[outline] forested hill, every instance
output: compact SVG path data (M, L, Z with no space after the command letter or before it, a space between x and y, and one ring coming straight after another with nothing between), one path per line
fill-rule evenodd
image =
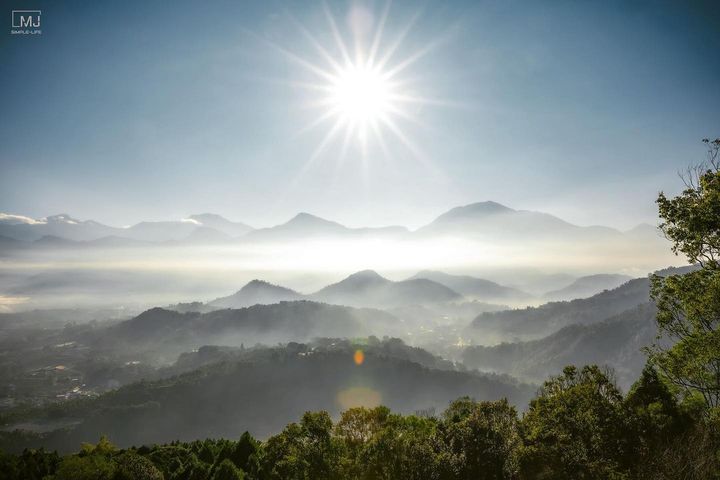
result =
M157 308L146 311L134 318L105 329L99 329L91 333L93 338L84 340L89 344L126 353L133 352L165 359L174 359L183 352L214 344L236 346L260 343L269 345L291 341L305 342L318 337L365 337L369 335L393 335L404 331L403 321L388 313L378 310L346 307L307 301L294 301L236 309L222 309L203 314L195 312L184 313Z
M151 382L145 381L129 385L91 400L68 404L45 413L44 418L77 423L68 430L60 430L34 437L3 434L1 448L13 451L35 445L66 451L75 449L80 443L96 440L101 434L107 434L114 442L124 446L211 437L237 438L245 429L262 438L277 432L307 410L323 409L334 415L347 408L357 405L386 405L400 412L410 413L420 410L442 410L455 398L466 395L481 399L494 400L505 398L520 406L525 405L537 387L520 384L506 377L428 368L405 358L409 353L401 349L397 354L385 347L364 346L364 356L359 363L355 353L358 347L347 344L313 347L294 344L239 361L208 365L187 374Z
M462 356L463 363L470 368L509 374L526 381L539 382L568 365L578 365L595 364L609 366L614 370L619 385L626 390L638 377L646 361L646 355L642 352L642 348L651 344L655 338L657 331L655 317L657 310L653 304L648 302L604 321L587 325L576 324L565 327L554 333L541 339L526 342L504 343L494 346L475 346L467 347Z
M494 312L481 313L472 321L467 330L468 336L476 338L489 331L495 338L506 339L529 340L541 338L568 326L577 324L587 325L603 321L649 301L650 278L638 278L627 282L616 288L604 291L588 298L557 302L550 302L540 306ZM667 268L656 273L662 276L687 273L697 267Z

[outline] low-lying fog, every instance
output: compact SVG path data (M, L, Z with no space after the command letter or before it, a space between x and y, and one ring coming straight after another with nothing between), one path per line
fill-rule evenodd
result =
M634 277L646 275L649 271L681 263L668 250L664 241L660 239L654 244L631 244L626 241L574 244L563 243L493 244L457 238L434 238L413 240L372 238L340 240L328 238L270 244L244 243L199 246L158 244L149 246L125 248L38 248L3 252L0 258L0 309L7 311L34 308L81 307L121 307L135 311L151 306L190 301L206 301L232 293L252 279L261 279L305 293L310 293L360 270L373 269L392 280L402 280L422 270L439 270L456 274L469 274L521 289L535 295L565 286L575 277L599 273L620 273ZM533 304L538 302L529 300L523 304Z

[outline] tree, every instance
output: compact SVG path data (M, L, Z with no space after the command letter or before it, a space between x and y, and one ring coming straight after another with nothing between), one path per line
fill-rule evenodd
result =
M93 455L77 456L73 455L65 458L61 463L55 475L51 477L54 480L112 480L116 470L116 466L112 460L102 455Z
M700 264L700 269L683 275L653 276L651 294L658 307L657 323L659 331L658 340L648 351L652 360L666 377L684 390L687 395L700 395L711 410L720 406L720 283L720 138L712 141L705 139L705 143L709 146L707 162L690 169L684 179L686 188L679 196L669 199L661 192L657 201L660 216L663 220L660 227L668 239L673 242L673 252L684 254L690 262Z
M649 350L652 360L669 380L679 386L689 395L701 395L706 404L711 408L720 407L720 269L706 267L684 275L673 275L665 278L654 276L651 293L658 306L657 322L659 331L658 340Z
M360 446L366 442L386 424L390 415L390 411L387 407L379 406L372 409L361 407L351 408L342 413L340 421L336 425L335 430L337 435L343 438L349 447L354 448Z
M117 466L117 470L112 480L163 480L163 475L159 469L148 459L133 452L127 452L119 456L116 460Z
M359 478L378 480L392 480L396 479L411 480L436 480L438 476L436 457L436 449L434 444L436 424L436 420L412 416L403 417L399 415L390 415L386 420L382 428L375 432L363 446L355 462L360 472Z
M242 435L236 444L229 458L236 466L246 472L256 475L259 470L260 450L260 445L258 441L252 437L250 433L246 431Z
M537 398L533 399L521 423L524 444L520 450L520 468L522 478L564 480L621 478L628 470L623 461L626 457L625 418L621 395L608 375L596 366L587 366L579 370L574 367L566 367L562 375L546 381Z
M213 475L212 480L244 480L245 478L244 472L237 468L233 462L228 459L224 459L218 466Z
M332 436L332 421L328 413L324 412L306 412L303 416L300 424L293 423L288 425L280 434L272 437L267 441L262 462L262 469L267 479L274 480L303 480L307 479L322 480L340 479L341 442Z
M28 480L42 480L55 472L61 461L59 455L55 452L48 452L42 449L25 449L20 456L6 454L0 449L0 478L11 480L17 479Z
M689 169L683 178L686 188L681 195L669 199L661 192L656 201L662 221L660 227L664 234L673 244L672 248L675 253L679 252L685 255L691 263L699 263L704 266L717 267L720 250L720 139L702 141L708 145L707 161Z
M301 422L304 440L303 445L304 460L307 465L308 478L319 480L337 478L339 454L338 442L332 438L333 423L329 415L325 410L320 412L306 412L303 416Z
M495 402L476 402L466 397L454 401L444 414L444 421L441 425L443 442L447 448L450 460L444 465L451 468L454 478L483 480L488 479L498 480L515 478L517 471L517 451L520 442L517 412L505 399Z

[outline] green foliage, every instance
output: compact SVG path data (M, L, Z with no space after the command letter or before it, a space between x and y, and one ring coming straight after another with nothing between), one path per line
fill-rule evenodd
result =
M190 450L186 447L177 445L167 445L152 449L147 455L148 459L152 461L154 465L158 468L166 479L175 478L179 472L184 470L185 464L192 454Z
M83 443L81 446L81 450L80 455L93 455L106 456L110 455L116 451L116 448L109 440L104 434L97 444Z
M710 415L700 415L690 402L678 403L671 384L649 364L625 398L608 375L597 366L567 367L561 375L548 380L521 419L508 401L478 402L466 397L456 400L437 418L395 414L385 407L351 409L344 412L335 426L327 412L306 412L298 423L289 424L282 432L261 443L246 432L237 441L209 439L187 443L180 442L119 450L104 436L97 444L85 444L79 453L61 458L42 450L27 450L18 456L0 454L0 478L11 480L87 480L482 480L589 479L666 480L682 478L705 480L717 479L720 468L718 430Z
M413 480L438 478L435 458L434 439L435 422L430 419L420 418L413 416L403 417L396 415L389 415L382 427L371 436L358 453L355 471L356 476L352 478L393 479L400 478Z
M148 459L133 452L127 452L114 459L117 465L117 469L113 480L163 480L163 475L159 469Z
M327 412L307 412L303 416L300 424L289 424L281 434L271 437L267 442L263 459L262 469L267 479L315 479L319 480L341 478L339 470L341 449L339 441L332 436L332 420Z
M101 455L81 455L65 457L54 476L51 476L52 480L112 480L117 468L116 464L109 458Z
M245 476L242 470L238 469L236 465L229 459L225 459L220 463L212 477L212 480L244 480Z
M659 328L658 342L649 349L653 361L667 378L683 389L687 396L701 395L709 409L717 409L720 405L720 298L720 181L720 138L713 141L704 140L709 145L708 162L690 170L686 183L687 188L677 197L668 199L661 193L657 201L663 222L661 227L666 236L673 242L673 251L685 254L690 262L699 263L702 268L684 275L675 275L663 278L658 276L653 276L651 295L658 305L657 323Z
M673 241L673 251L683 253L691 263L699 263L717 267L720 249L720 138L710 141L705 138L704 142L709 146L707 162L690 169L685 179L686 189L677 197L669 199L661 192L657 200L660 216L663 220L660 227L669 240Z
M624 434L626 417L623 409L622 396L608 376L596 366L589 366L579 370L572 366L564 369L563 375L547 380L537 398L533 400L522 422L524 444L520 454L520 464L523 478L569 480L581 478L590 479L622 478L621 472L626 470L623 460L627 448Z
M669 379L689 393L695 392L700 393L709 407L720 407L720 324L720 269L707 267L684 275L676 275L664 278L654 276L652 294L658 305L657 324L662 335L657 343L649 349L653 361Z
M239 440L230 451L229 458L238 468L246 472L256 475L260 471L261 449L261 444L247 431L242 434Z
M25 449L21 454L16 456L6 454L0 450L0 478L15 479L41 480L56 471L61 460L58 454L54 452L46 452L44 449L32 450Z
M505 400L494 402L475 402L467 398L462 398L452 403L445 413L445 420L441 425L443 443L447 446L448 460L444 465L455 477L479 479L512 479L517 475L517 450L520 443L517 414L516 410Z

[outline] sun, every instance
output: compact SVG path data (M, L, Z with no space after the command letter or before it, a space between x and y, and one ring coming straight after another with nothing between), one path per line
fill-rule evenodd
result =
M335 80L331 82L329 90L328 103L330 107L338 112L345 122L365 128L391 113L393 96L392 89L392 84L382 72L372 66L351 64L337 74Z
M390 157L388 142L390 138L419 157L421 153L402 128L408 124L425 127L415 116L421 106L443 104L437 100L431 101L412 91L410 79L404 77L409 68L435 46L438 42L432 42L401 56L403 43L418 15L411 18L405 27L393 32L385 32L390 4L389 1L377 19L372 11L355 4L347 15L349 32L342 32L328 7L324 4L324 11L332 41L323 45L309 30L293 19L296 26L315 51L316 55L300 54L274 44L272 46L306 71L313 78L308 81L288 83L306 90L311 96L307 104L318 111L314 120L302 126L301 132L323 128L327 129L319 144L310 157L308 165L333 144L341 144L341 153L337 158L341 160L352 144L358 145L364 158L371 143L378 146L386 158Z

